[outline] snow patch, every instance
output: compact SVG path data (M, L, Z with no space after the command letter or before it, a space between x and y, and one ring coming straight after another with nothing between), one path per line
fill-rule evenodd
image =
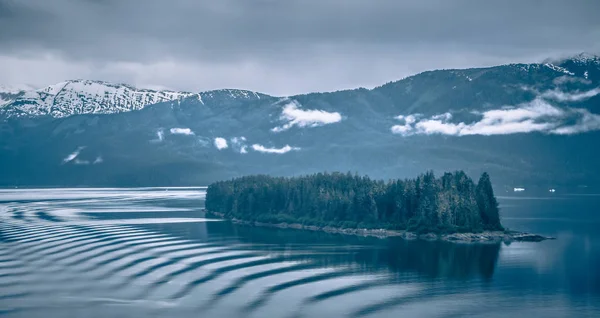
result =
M543 65L557 72L559 72L574 76L575 75L574 73L567 70L566 68L562 67L550 63L546 63Z

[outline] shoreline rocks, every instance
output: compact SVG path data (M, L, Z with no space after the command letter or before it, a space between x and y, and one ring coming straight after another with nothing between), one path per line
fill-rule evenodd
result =
M456 243L498 243L503 242L507 243L514 242L540 242L546 240L553 240L553 237L548 237L536 234L512 231L486 231L478 233L460 233L444 234L428 233L419 235L412 232L401 230L372 229L356 228L339 228L328 226L322 227L311 225L305 225L297 223L266 223L236 219L237 218L229 219L222 213L210 212L206 212L210 215L230 220L232 223L244 225L288 229L319 231L329 233L360 236L368 237L368 236L380 238L399 237L406 240L444 241Z

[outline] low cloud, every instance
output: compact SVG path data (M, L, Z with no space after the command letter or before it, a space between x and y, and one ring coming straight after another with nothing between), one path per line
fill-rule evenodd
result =
M257 144L253 144L252 147L253 150L259 152L266 153L279 154L283 154L292 151L296 151L301 149L297 147L292 147L288 145L285 146L281 148L269 148L262 146L264 145Z
M576 123L577 124L564 126L555 129L550 132L554 134L568 135L580 133L597 130L600 130L600 115L590 113L587 109L577 109L573 110L580 115Z
M554 100L561 102L576 102L588 99L597 95L600 94L600 88L595 88L588 91L571 93L563 92L557 89L547 91L541 94L542 98Z
M72 161L76 159L79 155L80 153L85 147L78 147L77 150L76 150L63 159L63 163L67 163Z
M239 137L234 137L230 139L231 143L236 145L241 144L246 141L246 138L243 136Z
M406 116L400 115L395 118L402 121L404 121L404 125L395 125L391 128L392 132L396 134L400 134L404 135L410 133L413 128L411 125L415 123L420 114L416 114L414 115L410 115Z
M219 137L218 137L214 139L214 144L217 149L220 150L228 148L228 144L226 139Z
M163 141L164 139L164 130L161 128L156 131L156 139L149 140L151 141L149 142L155 143L159 143Z
M194 135L194 133L191 129L187 128L171 128L170 131L171 134L191 135Z
M211 139L206 137L199 137L198 140L198 144L202 147L209 147L210 143L211 143Z
M234 137L230 139L231 145L232 143L232 148L234 148L234 150L242 154L246 154L247 152L247 146L245 143L247 139L243 136L239 137Z
M554 79L553 82L556 85L560 85L568 83L579 83L588 85L592 83L591 81L586 78L583 78L565 75L566 76L561 76Z
M337 112L329 112L322 110L304 110L299 108L301 105L296 100L284 105L280 119L288 122L282 126L279 126L272 129L273 132L279 132L287 130L294 126L301 127L316 127L339 122L342 120L341 114Z
M401 125L396 125L391 128L392 132L403 136L418 135L445 135L456 136L479 135L503 135L520 133L539 132L551 134L572 134L595 130L600 130L600 116L592 113L585 109L571 108L562 109L552 105L542 98L537 98L531 102L514 107L507 107L473 114L482 116L480 120L471 123L459 122L452 122L453 117L451 113L446 113L419 120L416 115L401 116L396 118L405 122Z
M99 164L103 162L104 161L102 157L100 156L98 156L93 162L93 164Z
M74 162L73 163L77 165L88 165L91 163L87 160L85 160L76 159L72 161Z

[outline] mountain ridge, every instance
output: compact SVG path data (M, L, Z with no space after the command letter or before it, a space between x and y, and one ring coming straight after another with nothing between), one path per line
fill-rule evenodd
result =
M556 64L511 64L485 68L428 71L370 89L357 89L279 97L242 90L215 90L144 106L134 111L84 113L61 117L41 116L7 116L0 123L0 185L98 185L121 186L170 185L196 185L248 174L298 175L324 171L353 171L380 179L413 177L413 173L432 169L437 172L463 170L473 177L488 171L500 187L537 187L559 189L568 186L600 184L600 175L596 162L600 152L594 145L600 136L600 67L594 62L583 65L567 60Z
M0 115L7 117L32 117L41 116L64 117L73 115L91 113L102 114L123 112L141 109L152 104L192 97L201 99L205 96L209 98L216 94L227 92L234 98L248 98L251 94L256 98L263 96L285 98L286 96L277 96L241 89L221 89L194 93L185 91L157 90L138 88L132 85L123 83L114 83L98 80L75 79L62 82L37 89L29 89L19 88L7 89L0 85ZM581 67L596 65L600 70L600 57L587 53L581 53L571 57L559 59L547 59L539 63L517 63L486 67L459 69L442 69L426 71L380 85L368 90L376 90L421 76L437 72L452 72L468 81L473 81L472 73L484 73L499 67L512 67L525 72L544 67L575 78L584 77L584 80L589 80L590 76L598 76L600 72L581 71ZM312 92L300 95L335 93L356 90L362 88L354 88L328 92ZM68 93L63 91L69 86ZM298 95L287 96L293 97Z

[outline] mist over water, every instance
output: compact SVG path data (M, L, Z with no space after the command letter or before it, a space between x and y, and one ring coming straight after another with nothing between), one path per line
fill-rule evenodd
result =
M0 316L15 317L383 317L598 317L600 311L600 195L562 195L535 197L500 197L503 224L511 229L555 236L557 240L538 243L486 244L463 244L354 237L333 234L242 226L207 218L201 213L206 188L132 188L128 189L46 189L0 190Z

